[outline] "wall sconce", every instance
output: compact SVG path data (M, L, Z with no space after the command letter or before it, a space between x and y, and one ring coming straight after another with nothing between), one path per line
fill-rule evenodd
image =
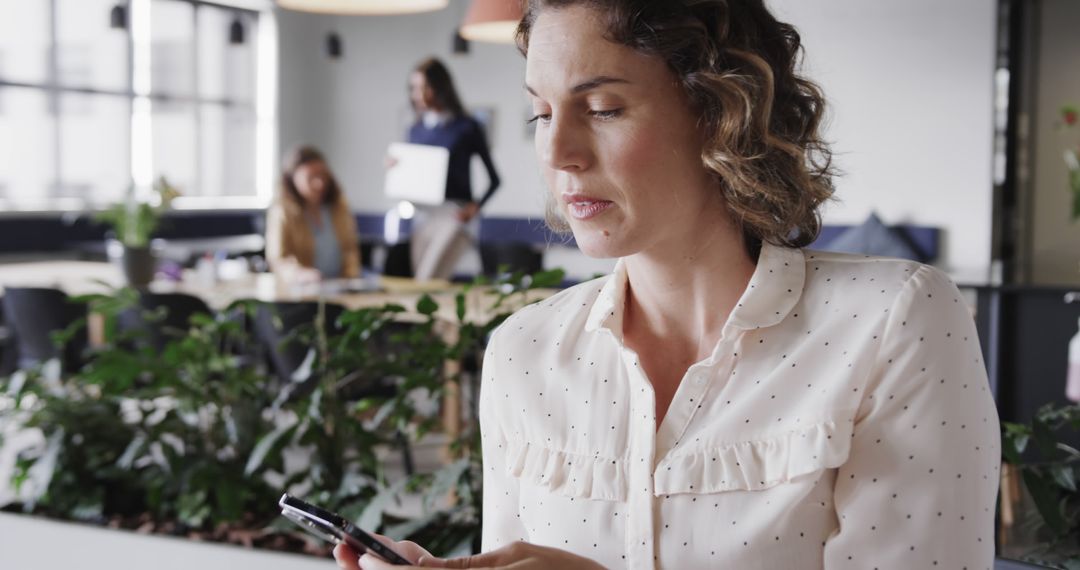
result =
M332 32L327 35L325 43L327 56L332 59L340 59L343 55L343 43L340 35L335 32Z
M455 31L452 41L452 53L460 55L468 54L470 48L469 41L462 36L459 31Z
M127 29L128 25L128 20L127 7L123 2L114 6L110 11L110 28L115 29Z
M231 23L229 27L229 43L232 45L241 45L245 43L245 29L243 24L239 17L236 17Z

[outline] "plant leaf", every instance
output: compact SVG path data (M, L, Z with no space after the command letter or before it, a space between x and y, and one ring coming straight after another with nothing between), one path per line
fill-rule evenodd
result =
M1066 529L1066 523L1063 516L1058 499L1059 493L1059 487L1034 469L1024 469L1022 473L1023 479L1028 490L1031 495L1037 509L1047 527L1056 535L1060 536Z
M1077 490L1075 474L1071 466L1063 464L1055 464L1050 467L1051 474L1054 480L1060 487L1073 492Z
M419 313L426 316L432 316L438 309L438 304L430 295L425 293L420 298L417 303L416 308Z
M245 467L244 473L246 477L259 470L267 457L277 444L286 440L286 436L291 434L297 427L296 421L288 424L283 424L261 438L254 447Z
M565 277L565 271L562 269L553 269L535 273L532 275L531 288L554 288L560 286Z

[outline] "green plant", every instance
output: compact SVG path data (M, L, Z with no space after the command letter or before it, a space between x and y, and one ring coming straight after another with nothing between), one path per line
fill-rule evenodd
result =
M1037 512L1036 535L1041 544L1027 553L1025 557L1045 563L1059 564L1063 568L1080 568L1080 492L1077 480L1077 466L1080 461L1080 451L1060 440L1062 430L1080 431L1080 406L1073 405L1060 407L1051 404L1040 408L1029 424L1002 423L1002 449L1004 461L1018 471Z
M175 331L160 352L117 326L119 315L136 308L139 294L129 288L79 299L105 319L105 344L96 348L85 366L64 378L55 364L0 381L7 403L0 401L0 420L42 431L44 444L21 452L13 482L30 492L22 508L60 518L154 525L159 529L223 538L238 528L265 537L304 535L277 516L276 499L286 489L396 538L413 537L439 555L478 546L482 471L477 424L472 421L450 445L458 459L437 472L389 482L374 451L379 445L396 445L403 435L416 440L435 428L440 418L416 405L418 391L438 400L451 387L477 383L475 372L489 333L526 300L530 288L558 286L561 270L529 276L517 273L495 284L478 283L454 296L456 321L449 331L437 316L440 307L430 295L421 297L412 312L398 305L346 311L331 328L322 309L314 324L293 330L290 338L312 348L309 360L284 387L249 350L255 343L243 325L261 306L254 302L239 302L216 317L196 315L184 330ZM405 520L386 511L404 492L423 493L426 510L421 516ZM469 300L483 304L484 320L467 318ZM289 457L302 457L303 469L290 469ZM82 322L55 337L62 344ZM164 314L144 314L152 323Z
M412 539L436 555L443 556L479 551L482 522L482 460L479 426L475 419L466 423L455 439L449 442L449 449L457 460L430 474L422 474L384 489L365 510L361 523L374 527L378 523L385 534L397 540ZM429 316L425 325L411 331L413 342L420 350L410 350L411 358L402 362L406 380L403 385L411 389L421 389L439 397L451 386L475 397L479 389L479 366L489 336L511 313L529 302L529 294L533 289L558 287L563 281L564 271L557 269L533 274L498 272L504 276L492 284L481 278L454 296L455 334L451 342L440 342L433 337L433 316L439 307L432 299L425 297L418 304L418 312ZM401 390L379 407L395 430L412 423L422 435L429 426L430 419L414 420L424 416L415 408L407 390ZM383 515L383 509L405 491L423 494L425 511L420 517L403 520ZM453 363L448 377L421 374L409 377L407 370L421 370L448 362ZM468 318L468 303L477 292L487 318L479 322ZM470 401L468 408L476 409Z
M66 380L32 374L11 392L18 408L28 413L23 420L25 427L41 429L54 448L24 455L22 476L41 461L56 461L44 493L25 507L64 518L91 520L110 516L131 517L146 512L161 520L177 520L186 528L198 529L241 520L251 514L269 516L277 490L244 469L260 435L273 429L273 421L262 412L274 403L264 377L251 367L238 365L236 356L229 348L242 340L243 332L237 320L195 315L189 328L159 351L139 344L135 335L117 334L112 323L106 329L113 332L85 366ZM131 309L132 293L123 289L114 296L96 296L84 299L111 323L119 312Z
M112 227L116 238L126 246L134 248L143 248L148 246L153 233L159 226L163 213L169 209L173 200L179 196L179 192L162 176L153 187L153 195L150 202L139 201L136 196L135 189L130 187L126 194L124 201L114 204L97 215L96 219Z

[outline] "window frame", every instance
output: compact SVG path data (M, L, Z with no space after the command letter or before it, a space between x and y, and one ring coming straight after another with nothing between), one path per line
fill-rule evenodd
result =
M191 105L195 136L195 187L202 187L203 172L199 147L203 140L203 106L215 106L227 110L231 107L250 109L254 117L254 195L183 196L174 201L173 208L180 210L246 210L265 209L272 201L275 158L277 154L277 26L272 3L265 0L118 0L127 10L127 25L124 30L127 46L127 89L113 89L63 84L59 75L59 37L58 22L59 0L45 0L48 12L48 52L46 76L43 82L16 81L0 76L0 90L12 88L33 90L45 94L50 115L52 171L50 188L58 188L63 181L61 99L63 95L74 94L125 98L129 112L126 126L131 133L127 140L129 173L127 180L138 193L149 193L155 175L148 152L140 153L137 147L138 113L145 113L143 120L149 121L154 103L178 103ZM144 9L148 17L150 5L158 2L184 3L192 6L192 72L195 83L193 96L181 96L137 89L138 75L151 73L148 54L137 55L136 9ZM227 97L204 97L197 91L200 70L199 39L205 31L200 28L199 9L208 7L245 15L247 21L253 23L254 30L248 29L246 41L255 43L255 84L251 101L240 101ZM27 207L29 202L0 196L0 218L30 214L52 214L76 211L91 212L106 208L110 200L63 198L49 195L46 207ZM149 42L143 49L150 51ZM144 143L152 145L152 138Z

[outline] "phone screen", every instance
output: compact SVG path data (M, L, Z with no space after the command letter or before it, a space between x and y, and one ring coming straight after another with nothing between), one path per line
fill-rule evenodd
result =
M411 565L410 561L387 546L368 533L354 525L339 515L312 505L285 493L279 501L282 515L313 535L330 543L346 543L359 553L370 552L393 565Z

